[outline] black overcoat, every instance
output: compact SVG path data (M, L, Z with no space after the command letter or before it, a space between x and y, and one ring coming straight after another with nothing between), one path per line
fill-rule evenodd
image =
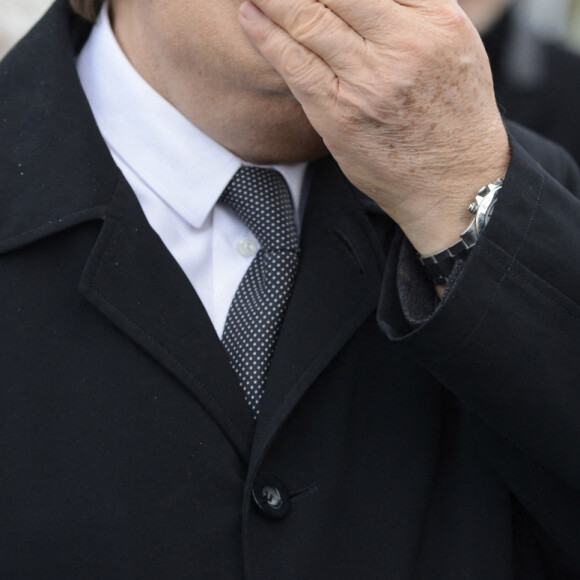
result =
M329 157L310 166L299 274L272 365L261 415L254 423L206 312L181 270L147 222L129 186L116 167L98 131L76 75L74 58L90 30L60 2L0 66L0 577L12 580L115 579L326 580L334 579L525 580L580 577L580 211L577 170L562 151L512 126L513 160L494 216L446 301L426 324L413 331L401 314L395 277L413 275L397 265L401 236L389 220L349 184Z

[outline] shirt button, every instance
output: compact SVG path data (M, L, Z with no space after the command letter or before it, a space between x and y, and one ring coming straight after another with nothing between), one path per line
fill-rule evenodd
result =
M256 479L252 491L252 495L255 505L263 515L273 519L281 519L287 516L290 511L291 505L290 497L285 487L280 480L269 474L261 474Z
M236 248L239 255L243 257L249 258L255 256L258 250L258 245L256 241L249 237L245 237L237 241Z

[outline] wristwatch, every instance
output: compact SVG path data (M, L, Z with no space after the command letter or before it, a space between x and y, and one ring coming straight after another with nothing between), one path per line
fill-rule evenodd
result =
M479 190L473 203L469 206L468 211L476 216L468 228L460 236L460 241L450 247L435 254L427 256L418 256L421 263L428 277L437 285L445 285L458 259L465 259L477 242L482 232L486 226L494 210L498 195L504 183L501 178L483 187Z

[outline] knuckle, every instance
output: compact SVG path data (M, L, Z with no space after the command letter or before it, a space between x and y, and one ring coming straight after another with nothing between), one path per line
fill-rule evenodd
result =
M292 43L288 43L282 47L281 57L284 64L284 69L289 77L296 83L303 85L307 85L312 81L313 73L313 59L306 54L300 47Z
M464 26L468 19L463 11L459 9L457 5L450 4L450 5L441 10L440 16L441 22L444 25L453 28Z
M322 4L317 2L306 7L298 8L292 13L290 18L291 22L289 28L289 32L298 42L305 41L314 36L319 35L325 28L327 24L326 22L330 13Z

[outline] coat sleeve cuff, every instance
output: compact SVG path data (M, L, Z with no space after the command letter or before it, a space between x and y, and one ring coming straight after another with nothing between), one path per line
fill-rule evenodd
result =
M492 219L449 289L444 303L435 312L428 281L410 255L410 245L400 231L395 237L391 246L381 293L378 315L380 325L391 340L410 342L429 359L446 358L456 351L466 340L465 336L478 327L503 290L506 282L522 280L523 270L530 279L526 284L535 282L555 295L555 300L575 310L580 306L580 268L573 267L580 258L580 201L545 171L512 136L512 161ZM575 168L571 178L559 176L574 192L578 186ZM446 337L444 344L431 345L431 333Z

